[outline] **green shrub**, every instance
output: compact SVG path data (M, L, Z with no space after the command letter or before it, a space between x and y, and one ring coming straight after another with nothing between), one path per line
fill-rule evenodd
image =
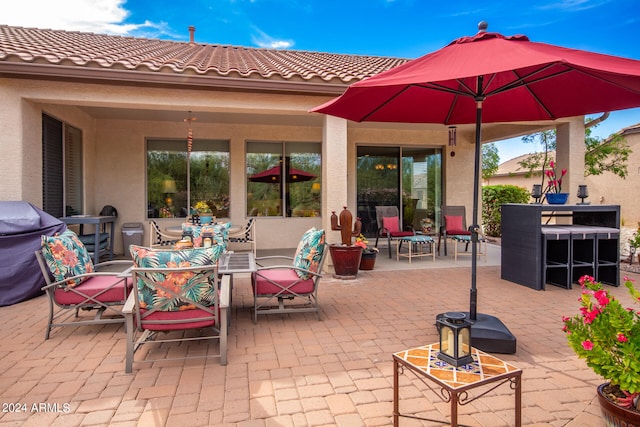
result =
M482 187L482 218L485 229L484 231L486 235L496 237L501 236L501 205L507 203L528 203L530 198L529 191L521 187L510 185L493 185Z

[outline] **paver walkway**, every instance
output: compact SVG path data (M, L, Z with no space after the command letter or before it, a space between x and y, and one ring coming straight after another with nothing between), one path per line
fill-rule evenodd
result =
M254 326L248 306L252 303L248 278L236 278L227 367L220 366L215 359L207 361L136 363L132 374L124 374L125 327L115 325L58 329L45 342L46 300L42 297L0 309L0 403L0 426L219 426L387 426L392 424L392 352L438 341L433 319L441 311L468 310L470 274L466 267L413 270L360 272L356 281L341 281L327 277L321 282L320 297L324 319L318 322L314 315L262 316ZM500 356L523 369L523 426L603 426L594 390L601 380L567 347L560 318L577 312L579 287L572 290L550 287L545 291L535 291L500 279L500 266L480 266L478 270L479 311L498 316L518 338L517 354ZM476 426L506 426L513 422L513 399L508 388L504 386L460 409L460 423ZM443 403L420 382L402 375L401 411L443 420L448 416L448 404ZM201 350L198 344L164 346L161 351L173 354ZM403 426L436 425L409 419L400 419ZM626 302L625 288L615 288L612 292ZM48 404L38 412L33 404ZM24 404L19 412L13 404Z

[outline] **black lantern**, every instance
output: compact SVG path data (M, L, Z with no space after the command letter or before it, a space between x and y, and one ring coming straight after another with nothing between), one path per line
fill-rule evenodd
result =
M440 343L440 351L436 357L456 367L462 366L471 363L473 360L471 353L471 344L470 340L471 334L471 324L467 322L465 313L455 312L448 312L436 320L439 331Z
M202 242L203 247L207 248L213 246L213 233L209 232L204 232L202 236L203 237Z
M531 197L535 199L534 203L539 205L542 195L542 185L540 184L534 184L532 188L531 195Z
M580 185L579 184L578 189L577 197L581 199L580 205L587 205L591 203L589 202L585 202L584 199L589 197L587 185Z
M192 230L183 230L182 239L190 242L193 243L193 234Z

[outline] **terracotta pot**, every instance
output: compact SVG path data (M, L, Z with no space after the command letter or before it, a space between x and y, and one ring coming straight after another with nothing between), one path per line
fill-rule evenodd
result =
M329 249L332 257L335 272L334 277L342 279L355 279L358 271L362 254L362 247L358 246L350 246L330 245Z
M368 252L363 251L359 267L360 270L373 270L374 268L377 254L378 253L374 251Z
M598 398L605 423L606 426L611 427L617 427L621 426L632 427L640 427L640 412L630 410L619 406L612 402L603 393L603 389L609 384L607 383L600 385L597 389Z

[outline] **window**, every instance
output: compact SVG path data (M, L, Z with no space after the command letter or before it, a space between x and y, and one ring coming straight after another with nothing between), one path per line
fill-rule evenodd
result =
M248 142L246 158L247 176L247 208L246 212L248 216L266 216L311 217L320 216L321 160L321 143L289 142Z
M64 123L43 113L42 120L42 153L43 163L42 176L43 210L56 217L75 215L83 213L82 132L78 129Z
M166 140L154 139L147 141L147 184L148 218L162 218L185 217L192 213L192 206L201 201L207 203L216 217L229 217L229 142L220 140L194 140L191 153L187 153L187 142L183 140Z

